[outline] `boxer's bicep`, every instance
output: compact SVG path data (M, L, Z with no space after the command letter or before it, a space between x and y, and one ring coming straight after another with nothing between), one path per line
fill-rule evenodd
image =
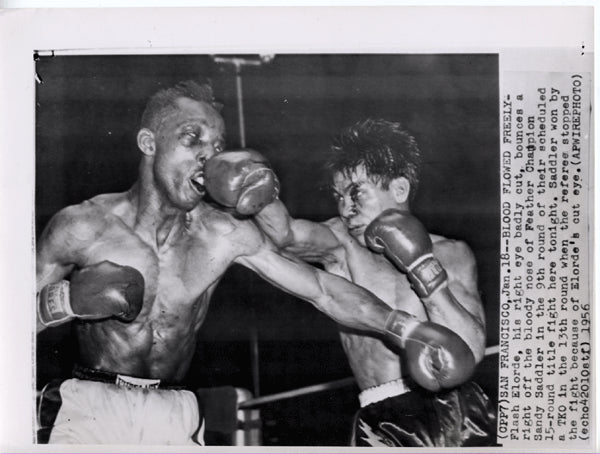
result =
M43 261L38 259L36 265L36 282L37 292L41 291L46 285L60 281L70 274L74 266L73 264L63 264L59 262L44 260Z
M341 244L338 239L327 225L311 221L301 219L297 219L292 222L292 230L294 233L294 242L286 247L285 250L289 251L306 260L314 260L322 262L326 261L332 256L334 256L341 246Z
M83 221L76 216L72 207L62 210L54 216L46 226L37 242L36 249L36 276L38 291L49 283L56 282L66 277L78 262L84 242L81 231L89 228L83 225Z
M302 258L320 261L328 257L342 245L327 225L303 219L295 219L290 216L285 206L280 200L276 200L263 209L260 213L255 216L255 220L260 229L264 232L277 247L289 251Z

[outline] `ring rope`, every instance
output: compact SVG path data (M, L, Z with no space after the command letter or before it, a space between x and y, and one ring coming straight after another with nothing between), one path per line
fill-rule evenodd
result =
M270 403L319 392L329 390L335 389L355 384L354 376L342 379L318 384L283 392L250 399L239 404L239 409L251 409ZM485 352L485 356L489 356L499 353L499 345L495 345L486 348Z

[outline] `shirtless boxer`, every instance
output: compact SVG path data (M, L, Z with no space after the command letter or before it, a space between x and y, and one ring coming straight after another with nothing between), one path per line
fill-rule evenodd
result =
M244 178L237 178L238 186L230 186L231 174L221 175L218 165L208 175L204 162L223 151L226 130L209 86L187 82L159 92L150 99L142 118L137 140L141 155L138 180L127 192L100 195L78 205L66 207L52 218L39 239L37 250L38 330L76 320L75 328L79 344L79 359L72 379L46 386L40 400L40 437L47 437L51 443L184 444L202 441L202 419L193 392L174 387L184 378L195 350L197 336L207 312L211 296L226 269L235 262L248 267L273 284L309 302L344 326L388 336L389 341L410 350L428 364L414 371L416 380L428 380L430 352L442 352L447 363L441 375L450 383L470 373L471 368L453 370L453 355L474 363L469 349L460 338L439 325L417 323L408 313L393 310L369 292L340 277L325 272L280 253L251 220L239 218L239 214L252 214L277 197L278 186L273 174L258 155L237 163ZM217 209L205 202L205 179L210 182L217 197L224 193L235 200L237 216Z
M267 206L256 217L258 223L277 245L308 261L320 262L330 272L359 284L399 310L406 311L419 319L445 326L466 341L477 363L483 358L485 343L484 313L477 286L476 265L473 254L465 243L428 233L420 222L410 214L410 202L417 188L420 153L414 138L398 124L382 120L366 120L344 130L335 142L327 165L339 216L321 223L291 218L279 199ZM358 332L350 327L341 327L341 340L361 392L359 396L361 407L355 418L353 444L360 446L478 446L495 443L495 414L487 397L475 383L468 383L455 389L445 390L434 382L417 384L409 379L414 359L372 335ZM214 159L226 160L228 156L222 155ZM455 367L462 367L458 358Z

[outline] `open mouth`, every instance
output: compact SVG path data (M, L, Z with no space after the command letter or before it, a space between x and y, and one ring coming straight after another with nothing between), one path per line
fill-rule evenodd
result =
M204 183L204 179L203 172L198 172L200 173L195 174L190 180L192 187L199 193L204 194L205 190Z

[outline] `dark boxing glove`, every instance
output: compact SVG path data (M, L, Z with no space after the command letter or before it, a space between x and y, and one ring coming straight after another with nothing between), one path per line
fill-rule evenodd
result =
M47 326L56 325L73 318L88 319L101 319L113 316L124 322L130 322L136 318L142 308L144 291L144 279L141 273L134 268L127 266L121 266L109 261L104 261L72 273L70 281L64 280L54 284L50 284L43 288L39 295L38 308L39 317L42 323Z
M234 208L241 215L254 215L276 198L279 192L279 183L277 177L271 169L265 157L253 150L243 150L224 152L216 155L207 161L204 168L204 182L206 190L214 200L225 207Z
M407 212L391 209L383 212L366 228L364 236L367 246L375 252L384 254L396 267L407 275L416 293L421 297L428 297L437 290L447 285L447 273L432 253L433 247L428 232L418 219Z
M420 321L415 317L403 311L392 311L388 317L385 327L385 334L392 343L403 349L409 374L417 384L428 390L436 392L443 388L451 388L466 382L472 375L476 366L476 361L469 347L456 333L441 325L426 321Z

